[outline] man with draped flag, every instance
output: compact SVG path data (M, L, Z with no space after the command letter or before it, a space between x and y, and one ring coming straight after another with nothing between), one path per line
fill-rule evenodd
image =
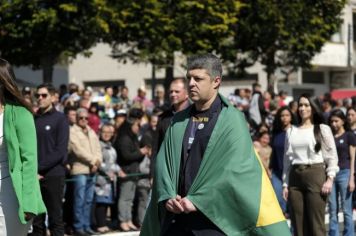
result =
M242 113L228 103L226 99L218 93L222 78L222 66L219 58L211 54L191 56L188 60L187 78L189 83L189 96L194 103L186 109L176 114L173 119L157 156L151 203L147 211L141 233L142 236L174 235L202 235L206 236L233 235L268 235L289 236L290 232L267 175L259 159L254 150L245 119Z

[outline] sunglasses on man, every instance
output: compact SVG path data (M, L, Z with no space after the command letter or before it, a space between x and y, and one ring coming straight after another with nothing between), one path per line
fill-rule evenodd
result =
M44 94L36 93L35 95L35 99L36 97L37 99L41 97L43 98L47 98L48 97L48 93L42 93Z
M83 117L79 117L79 120L88 120L88 117L87 117L81 116Z

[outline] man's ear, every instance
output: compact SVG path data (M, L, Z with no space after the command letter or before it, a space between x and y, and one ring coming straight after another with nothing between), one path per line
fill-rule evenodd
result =
M221 82L221 77L217 76L218 77L215 77L213 81L214 85L214 89L216 89L220 86Z

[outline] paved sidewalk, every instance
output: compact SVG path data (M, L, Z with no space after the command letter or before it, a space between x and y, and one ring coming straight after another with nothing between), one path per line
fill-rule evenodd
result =
M137 232L115 232L104 234L101 235L110 236L138 236L139 234L138 230ZM329 219L329 214L326 214L325 217L325 224L327 225L327 229L328 229ZM343 221L343 214L341 213L339 213L339 222L342 223ZM355 222L356 220L356 211L353 212L353 218ZM290 222L288 219L288 224L290 224Z
M134 231L136 232L115 232L103 234L100 235L111 236L137 236L139 235L139 231Z

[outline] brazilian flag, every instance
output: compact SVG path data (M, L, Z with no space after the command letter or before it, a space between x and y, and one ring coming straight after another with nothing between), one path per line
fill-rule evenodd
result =
M219 95L221 99L226 105L222 110L212 133L197 175L187 195L188 199L207 217L227 235L234 235L287 236L291 235L288 226L281 210L269 179L258 156L254 150L252 142L245 119L242 113L230 104L223 96ZM166 211L158 202L173 198L177 195L183 137L189 120L189 114L190 108L176 114L166 135L156 160L156 169L151 202L147 211L141 233L142 236L160 236L160 223Z

